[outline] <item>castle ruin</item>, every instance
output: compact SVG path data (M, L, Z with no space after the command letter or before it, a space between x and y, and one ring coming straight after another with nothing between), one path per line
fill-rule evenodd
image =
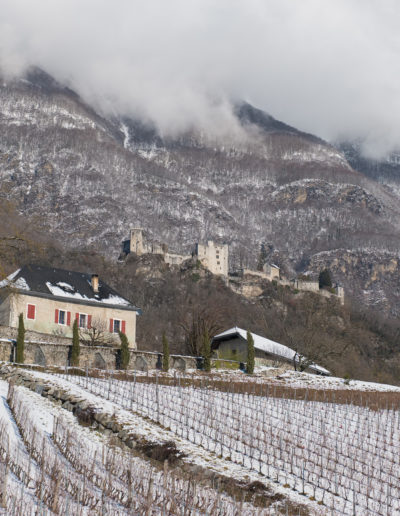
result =
M134 228L130 230L130 239L123 241L123 251L126 255L130 253L134 253L139 256L146 254L150 254L161 255L166 263L173 265L180 265L185 261L192 258L199 260L202 265L211 272L216 275L228 276L228 265L229 253L227 244L223 244L219 245L210 240L205 244L196 243L193 252L189 255L183 255L174 253L170 253L166 244L162 244L155 242L147 242L144 237L144 230L141 228Z
M173 265L180 265L185 261L191 259L196 259L207 269L215 275L228 277L229 271L229 248L227 244L217 244L210 240L206 244L196 243L193 252L189 255L185 255L170 253L166 244L162 244L155 242L147 242L144 236L144 230L141 228L134 228L130 230L130 239L123 241L123 250L124 254L134 253L139 256L146 254L150 254L161 255L166 263ZM265 263L261 270L255 270L244 268L238 270L235 274L243 278L251 276L270 281L274 281L283 286L288 286L298 291L313 292L326 297L336 296L342 305L344 304L345 294L343 286L335 285L330 291L320 288L318 281L306 278L296 278L291 280L281 277L280 269L277 265Z

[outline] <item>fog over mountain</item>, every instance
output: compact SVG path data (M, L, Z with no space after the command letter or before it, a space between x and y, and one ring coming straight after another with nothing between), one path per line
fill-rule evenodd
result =
M243 133L233 112L232 103L244 99L292 125L332 141L357 139L365 157L380 157L400 147L400 63L399 59L400 39L397 24L400 13L400 4L395 0L376 1L340 0L294 2L289 0L251 0L244 2L233 0L180 0L141 2L137 0L117 0L113 2L102 0L59 0L55 3L48 0L0 0L0 60L2 73L9 77L20 74L32 65L41 67L63 84L67 84L104 115L125 115L152 121L162 134L176 135L193 127L224 137L229 133L242 137Z

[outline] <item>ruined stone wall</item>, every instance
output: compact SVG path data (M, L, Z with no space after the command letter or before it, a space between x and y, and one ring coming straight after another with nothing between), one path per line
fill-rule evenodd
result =
M183 263L185 261L190 259L192 255L182 255L170 253L166 253L164 256L163 254L165 263L167 263L171 265L179 265Z
M294 288L301 291L307 291L319 293L320 289L318 281L306 281L295 279L292 283Z

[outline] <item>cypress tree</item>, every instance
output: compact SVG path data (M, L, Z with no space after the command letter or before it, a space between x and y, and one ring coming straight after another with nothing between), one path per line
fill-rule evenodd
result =
M73 335L71 353L71 366L74 367L78 367L79 365L80 345L79 332L77 320L74 320L73 327Z
M169 368L169 344L165 334L165 332L164 331L162 336L163 354L163 359L162 368L164 372L168 372Z
M16 362L19 363L24 363L24 345L25 331L23 317L23 316L22 312L19 316L18 328L18 332L16 348Z
M130 357L128 340L126 334L122 332L119 332L119 335L121 343L121 352L120 359L121 357L120 367L125 370L128 369Z
M209 336L207 331L206 331L203 336L203 349L204 365L204 369L207 373L211 371L211 348Z
M249 374L254 374L255 359L254 340L250 332L248 330L247 333L247 373Z

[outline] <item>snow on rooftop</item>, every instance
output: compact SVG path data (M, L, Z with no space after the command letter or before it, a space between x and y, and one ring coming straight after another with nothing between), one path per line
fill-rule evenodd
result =
M57 282L57 285L62 288L67 290L74 291L74 289L70 284L63 282Z
M55 286L50 282L46 282L46 285L52 295L57 296L83 300L86 301L93 301L99 303L115 305L122 305L126 306L131 304L129 301L119 296L110 294L107 298L101 298L101 299L94 297L88 297L78 292L75 292L73 288L68 284L62 282L58 282Z
M24 290L30 290L29 286L26 281L25 278L21 277L20 276L12 285L19 289Z
M17 275L20 271L22 269L18 269L12 273L6 278L4 280L0 281L0 288L3 288L9 286L11 282Z
M129 305L130 303L128 301L121 297L116 295L109 295L109 297L100 301L100 302L117 305Z
M255 348L262 351L291 360L296 359L296 363L298 360L298 356L297 352L290 348L266 338L250 332L253 338ZM218 338L230 335L238 335L247 340L247 331L238 327L234 327L223 332L215 336L214 338ZM311 364L310 367L324 374L331 374L328 370L315 364Z

